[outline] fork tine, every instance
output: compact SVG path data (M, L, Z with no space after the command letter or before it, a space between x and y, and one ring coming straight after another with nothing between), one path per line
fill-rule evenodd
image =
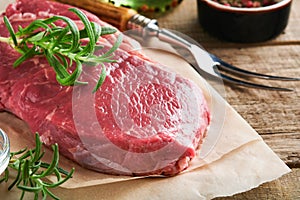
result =
M254 83L244 81L228 76L223 74L219 72L219 76L225 81L242 86L256 88L270 90L282 91L286 91L289 92L294 90L287 88L276 87L270 86Z
M221 65L218 67L228 71L238 74L246 76L249 76L257 78L273 80L294 81L300 81L300 78L285 77L279 76L275 76L263 74L258 73L242 69L234 66L224 61L216 56L212 54L210 54L211 57L214 61L219 63Z

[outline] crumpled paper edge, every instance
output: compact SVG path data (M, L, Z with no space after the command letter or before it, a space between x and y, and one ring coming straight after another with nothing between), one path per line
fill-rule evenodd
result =
M147 197L151 197L151 199L162 195L153 195L152 190L160 191L164 194L166 187L160 187L163 182L167 181L164 185L168 185L171 181L171 186L173 185L171 180L178 179L176 182L179 181L190 183L186 185L192 184L189 180L193 180L198 177L199 178L196 174L200 175L199 171L203 172L207 171L211 172L211 170L216 171L219 178L217 180L221 179L224 175L224 173L219 174L220 170L216 170L219 162L228 162L232 164L233 160L229 161L237 154L241 157L243 153L247 153L244 158L250 153L253 153L250 155L258 155L260 156L265 155L265 158L271 159L271 163L262 157L256 161L256 159L261 157L256 157L253 161L253 163L255 159L254 167L257 166L257 161L261 161L260 165L266 168L256 169L257 170L266 170L266 174L258 173L260 177L252 181L252 186L247 186L238 184L231 188L231 185L227 184L224 185L224 191L218 190L220 192L211 192L206 194L196 191L194 187L181 188L180 190L171 189L175 193L168 192L168 194L174 194L173 197L177 199L181 197L184 199L187 199L184 194L188 193L189 189L192 190L189 194L196 194L189 197L200 199L202 198L207 199L219 196L226 196L231 195L248 190L261 184L275 179L291 171L277 156L261 139L257 133L245 122L244 123L245 127L248 126L250 132L257 134L258 138L248 138L249 140L244 140L242 145L237 148L225 151L220 151L210 152L210 158L205 160L203 159L200 160L197 166L194 161L191 166L196 166L195 168L191 167L185 172L175 177L167 178L150 178L136 177L132 178L118 176L118 179L114 176L110 178L108 176L106 181L102 185L98 185L96 180L89 181L84 184L78 186L82 188L76 188L76 191L84 190L84 197L89 197L95 193L91 191L89 192L90 188L96 187L100 189L94 190L99 192L101 187L109 187L113 185L126 184L127 186L127 182L147 182L151 185L153 189L149 190L149 196L146 195L146 190L141 189L134 184L129 187L130 189L133 185L134 192L126 192L127 195L122 196L122 199L132 198L141 195L142 199L147 199ZM61 190L62 195L64 195L64 191L69 193L62 199L72 199L71 197L72 195L68 192L72 191L72 194L77 198L79 197L74 190L58 188L58 190ZM234 114L234 110L232 109L233 116L240 118L239 120L244 121L237 113ZM256 148L261 150L257 152L251 152L250 149L254 150ZM206 182L197 179L196 183L201 183ZM215 146L222 143L222 137ZM225 137L223 140L228 142L230 139ZM274 167L275 166L274 170L270 170L270 165ZM115 192L112 192L110 197L114 197ZM238 160L243 164L247 163L247 162L241 162L243 159ZM210 187L215 189L215 183ZM234 160L235 166L238 165L236 160ZM230 168L236 170L235 172L240 171L235 168ZM237 186L242 186L238 189L234 188ZM190 179L184 179L181 177L186 177ZM118 195L118 200L120 196L121 191ZM250 160L248 156L248 162L251 162ZM105 195L110 192L104 192ZM247 167L243 169L251 169ZM115 191L117 192L117 188L115 187ZM100 194L104 194L102 190ZM66 162L72 162L70 161L66 160ZM156 182L154 185L151 183ZM260 153L264 151L264 154ZM252 170L256 170L253 167ZM97 186L91 186L95 184ZM223 125L226 127L226 124ZM224 165L222 168L224 169ZM227 189L225 193L226 187ZM97 196L99 195L97 192ZM255 134L251 135L254 136Z

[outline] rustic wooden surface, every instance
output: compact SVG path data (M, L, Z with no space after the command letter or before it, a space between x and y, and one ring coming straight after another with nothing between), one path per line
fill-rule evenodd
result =
M260 200L269 199L278 199L289 200L300 199L300 82L278 82L272 81L272 85L294 88L294 92L277 92L235 87L231 85L225 85L227 101L231 104L262 137L265 141L273 150L286 164L292 168L292 172L274 181L262 185L250 191L224 198L216 198L219 200L233 200L256 199ZM193 38L203 45L206 49L227 61L242 68L269 74L300 77L300 0L293 0L292 12L290 17L289 24L284 33L273 40L257 44L239 44L221 41L209 35L203 30L198 21L196 0L185 0L172 12L158 19L161 27L172 29L183 33Z
M247 192L230 197L222 198L217 198L222 200L239 199L300 199L300 81L296 82L281 82L271 81L272 85L294 88L294 92L279 92L235 87L231 85L225 85L227 101L236 109L263 138L265 141L273 150L288 166L292 168L292 172L272 182L264 184L259 187ZM186 0L172 12L158 19L160 26L166 28L177 30L193 38L203 45L206 49L234 65L247 69L268 74L300 77L300 1L294 0L288 26L285 31L281 35L274 39L266 42L253 44L240 44L221 41L211 36L206 32L202 28L199 24L197 14L197 4L196 0Z

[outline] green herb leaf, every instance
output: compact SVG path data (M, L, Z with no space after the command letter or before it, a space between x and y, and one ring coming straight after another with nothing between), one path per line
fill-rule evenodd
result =
M21 63L28 59L33 57L36 53L35 49L34 47L30 49L26 52L24 52L24 54L15 61L13 65L14 68L18 67Z
M54 199L60 199L48 190L50 188L54 188L64 183L71 178L74 172L74 168L69 172L66 171L58 167L59 157L58 144L52 146L53 152L53 156L52 160L50 164L42 162L41 161L45 151L42 151L42 142L41 142L38 134L36 133L35 140L36 144L34 149L24 150L24 149L17 152L10 152L10 161L0 182L7 182L10 176L10 171L12 170L17 171L14 181L9 185L8 190L10 190L15 187L23 191L19 199L23 199L26 192L34 193L34 198L39 200L39 194L41 194L44 200L48 196ZM56 176L57 182L47 182L45 178L49 176Z
M107 35L116 33L118 31L114 28L108 27L102 27L101 33L101 37L103 35Z
M7 17L5 15L4 18L4 22L11 36L11 40L12 39L15 46L19 45L18 44L17 41L16 36L12 27L12 26L9 21Z
M121 34L111 49L99 56L94 55L95 50L99 49L98 40L103 35L112 34L116 32L116 29L109 27L102 27L97 23L89 21L87 16L80 10L76 8L70 8L69 10L77 15L84 25L84 29L79 30L75 22L68 17L56 15L46 19L37 19L24 28L20 27L18 28L18 32L15 33L7 17L3 18L6 26L10 34L9 38L0 37L0 42L5 42L9 44L18 51L21 55L14 63L14 67L20 66L26 60L35 56L44 55L49 63L53 68L56 74L56 78L59 84L66 86L71 86L75 84L88 84L85 82L76 81L83 71L83 67L85 63L90 66L103 66L101 74L93 91L94 92L99 89L105 79L104 63L115 62L112 58L114 52L120 45L122 41ZM62 21L65 25L64 27L59 26ZM82 39L89 41L82 42ZM74 69L72 64L76 64Z
M93 88L93 92L94 94L103 83L105 79L106 75L106 71L105 66L102 66L102 71L100 75L100 77L94 89Z

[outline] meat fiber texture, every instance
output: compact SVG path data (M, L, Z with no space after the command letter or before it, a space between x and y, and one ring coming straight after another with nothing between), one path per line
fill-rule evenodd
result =
M101 72L101 67L92 67L84 66L84 71L79 80L90 82L86 86L62 86L57 83L55 73L43 56L35 57L26 61L16 69L12 68L13 63L20 55L15 50L5 43L0 43L0 110L11 112L26 122L33 133L38 132L47 147L57 142L61 154L87 168L104 173L123 175L161 175L170 176L175 175L187 168L191 160L195 155L203 139L210 120L207 104L201 90L192 82L169 70L165 67L153 62L140 53L134 52L125 39L119 49L114 52L114 63L106 63L107 76L103 84L97 92L93 94L92 90ZM45 18L55 15L63 15L75 20L82 29L82 25L74 13L67 11L70 6L54 2L35 0L21 0L9 5L4 13L10 20L14 28L27 25L34 20L40 18ZM105 51L109 49L116 40L118 33L103 37L98 41L105 47L96 53L100 55ZM102 25L108 25L92 14L86 12L89 19ZM1 18L0 27L0 36L9 36Z

